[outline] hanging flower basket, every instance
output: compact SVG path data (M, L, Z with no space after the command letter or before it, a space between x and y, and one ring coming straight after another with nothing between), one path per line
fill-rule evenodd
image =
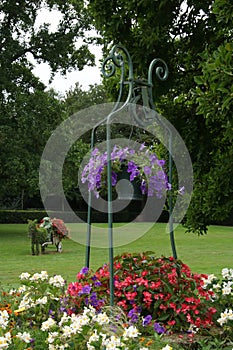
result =
M113 190L115 190L119 179L121 179L123 170L125 169L129 175L129 181L138 183L142 195L144 194L150 197L155 196L158 198L162 198L166 192L166 191L171 189L165 170L164 171L165 160L158 158L155 153L151 151L143 144L142 144L139 150L131 149L127 147L122 148L122 147L115 145L111 153L112 183ZM92 191L97 199L107 193L107 152L102 153L97 147L92 151L91 156L82 173L82 177L81 179L82 183L87 183L88 187L88 191Z

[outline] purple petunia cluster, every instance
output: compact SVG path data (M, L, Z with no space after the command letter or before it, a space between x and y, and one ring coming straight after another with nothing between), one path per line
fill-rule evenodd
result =
M165 164L165 160L159 159L154 152L153 152L143 144L142 144L138 150L132 149L128 147L122 147L115 145L111 153L112 181L112 187L116 186L118 179L118 174L122 171L122 167L126 167L128 174L129 172L131 182L136 179L140 181L140 187L142 194L145 194L150 197L155 196L158 198L162 198L167 190L171 190L166 173L164 169ZM102 153L97 147L92 152L89 161L83 169L81 181L88 184L88 190L93 192L97 199L107 186L107 152Z

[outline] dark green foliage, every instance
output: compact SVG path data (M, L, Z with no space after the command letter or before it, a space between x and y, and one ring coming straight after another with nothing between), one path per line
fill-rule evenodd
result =
M140 76L146 77L149 64L154 58L159 57L167 62L169 69L169 79L165 82L154 81L154 94L157 110L172 123L181 135L186 144L192 160L194 171L194 191L190 207L185 219L185 225L189 231L194 231L200 234L207 232L207 228L210 223L217 220L221 221L228 217L233 208L232 164L233 160L232 135L232 88L233 84L232 73L232 36L233 6L231 0L165 1L148 0L144 1L102 0L91 0L89 8L99 33L103 36L104 47L106 55L110 45L120 43L127 48L133 60L135 71L135 77ZM105 85L114 90L117 86L117 77Z

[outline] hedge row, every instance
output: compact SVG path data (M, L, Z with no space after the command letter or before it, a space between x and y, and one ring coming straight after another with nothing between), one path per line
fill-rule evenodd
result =
M36 219L40 222L43 217L47 216L60 218L68 222L73 222L73 213L61 211L51 212L47 212L43 210L0 210L0 223L7 223L11 224L16 223L27 223L28 219ZM113 222L130 222L136 218L140 221L144 221L142 218L138 217L139 213L130 211L121 211L123 212L113 213ZM107 213L98 212L93 210L92 215L92 222L107 222L108 218ZM82 221L87 222L87 212L77 211L76 214Z

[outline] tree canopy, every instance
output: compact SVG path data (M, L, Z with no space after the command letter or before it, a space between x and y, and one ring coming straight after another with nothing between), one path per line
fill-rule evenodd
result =
M1 165L0 176L0 194L2 198L9 197L9 202L20 194L22 204L24 197L38 193L38 169L41 155L46 142L52 131L66 116L63 105L54 91L46 91L44 86L37 77L32 74L33 67L32 60L39 63L44 62L49 64L52 74L59 71L63 73L72 69L81 69L86 65L92 65L95 57L90 53L85 33L90 27L88 18L83 1L59 1L50 0L46 1L38 0L34 1L24 0L13 1L2 0L0 6L0 135L0 145L1 149L0 158ZM41 10L54 11L55 15L59 13L59 20L56 28L51 28L46 15L40 23L36 22ZM77 45L78 39L81 44Z
M164 0L156 1L152 0L140 1L130 0L126 2L119 0L91 0L89 7L95 26L103 38L104 49L107 53L110 45L119 43L125 46L131 55L135 68L136 76L146 76L149 63L155 58L160 57L167 62L170 74L168 80L162 83L154 81L156 106L163 116L169 119L179 132L185 142L191 156L194 169L194 190L192 200L185 221L188 230L200 233L206 232L207 226L211 223L224 220L231 213L233 206L232 196L233 186L231 181L232 175L232 88L232 29L233 9L231 0L190 0L184 1L180 0L170 1Z

